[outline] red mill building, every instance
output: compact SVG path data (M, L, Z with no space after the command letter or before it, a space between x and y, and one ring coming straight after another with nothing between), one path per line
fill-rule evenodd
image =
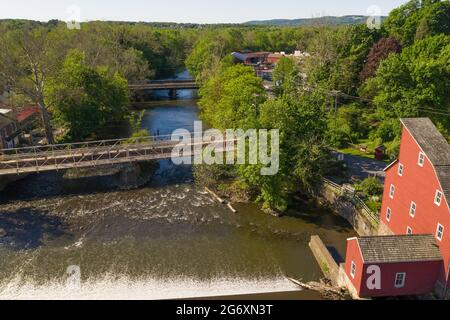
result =
M403 130L399 158L387 168L381 215L380 233L387 236L354 238L348 240L345 272L351 291L364 298L385 296L414 295L428 293L435 289L440 296L449 293L450 237L450 145L428 118L417 118L415 119L402 119ZM376 273L380 273L379 284L373 279L366 281Z

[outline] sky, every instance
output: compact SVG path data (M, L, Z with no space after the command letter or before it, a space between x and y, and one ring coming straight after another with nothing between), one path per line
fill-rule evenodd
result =
M271 0L136 0L9 0L0 0L0 19L15 18L45 21L52 19L58 19L63 21L74 20L78 21L103 20L159 22L200 23L239 23L254 20L307 18L330 15L336 16L349 15L386 15L393 9L406 2L406 0Z

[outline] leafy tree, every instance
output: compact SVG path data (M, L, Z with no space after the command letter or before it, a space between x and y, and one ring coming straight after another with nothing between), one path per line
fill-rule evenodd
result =
M222 66L218 72L218 74L208 79L200 91L200 99L199 104L203 118L214 127L220 129L227 129L238 128L242 129L253 128L257 128L257 119L259 112L259 106L265 99L265 93L262 84L262 80L257 77L252 68L241 65L235 65L230 67Z
M261 165L239 165L236 170L236 177L240 185L253 192L257 201L261 201L265 207L283 211L287 208L289 194L299 189L310 190L316 186L326 165L328 154L325 141L326 121L321 106L323 102L323 96L311 93L300 94L298 89L293 86L286 86L282 95L277 99L266 100L261 80L256 77L253 69L242 65L227 66L223 65L216 74L208 79L200 91L201 117L214 127L220 129L232 128L245 130L255 128L280 129L280 172L273 176L261 176ZM299 71L287 62L284 70L290 74Z
M332 145L339 148L347 146L349 143L354 144L367 133L367 124L364 120L363 109L360 105L353 103L353 104L341 106L338 110L337 114L329 117L328 124L328 139Z
M150 64L145 59L143 52L131 46L129 43L131 36L129 27L119 25L119 26L109 24L102 22L94 22L86 25L78 32L70 34L69 38L72 44L71 48L78 49L85 53L85 62L94 68L101 67L107 67L109 74L120 73L131 82L135 82L152 76L150 69Z
M129 140L130 143L142 142L147 141L150 136L150 132L146 129L142 129L142 122L145 115L145 110L142 110L142 111L138 113L133 111L129 117L129 120L132 134L130 139Z
M361 80L365 80L374 76L377 70L380 63L384 60L392 53L397 53L401 52L402 48L400 43L396 39L392 37L383 37L374 45L370 51L363 69L360 76Z
M142 112L137 113L133 111L129 117L130 126L133 133L138 132L141 130L142 122L145 115L145 110L140 111Z
M126 80L118 74L111 75L104 69L94 69L87 65L85 55L81 52L77 50L72 50L68 54L61 71L58 77L50 81L47 88L47 99L52 107L53 114L57 122L67 129L67 138L71 140L80 141L97 132L104 126L114 122L123 121L127 112L126 108L129 102L128 97L128 85Z
M383 185L378 178L374 177L370 177L368 178L367 178L362 181L357 186L357 190L359 190L363 192L365 196L370 197L377 196L381 196L383 191Z
M370 50L379 37L379 31L374 31L370 30L365 26L347 26L345 27L324 29L313 39L309 49L312 55L307 61L305 68L308 80L312 86L330 90L337 90L349 94L356 94L358 88L361 82L359 76L365 60Z
M449 22L441 20L446 18L447 13L445 13L448 4L440 4L440 0L412 0L407 3L392 11L386 20L384 25L389 34L397 39L399 39L403 46L412 45L417 36L422 39L425 35L433 35L439 33L440 26L436 25L435 21L444 22L443 26L445 31L445 26ZM430 24L426 23L429 19Z
M48 31L44 28L40 27L35 29L22 29L12 30L0 36L0 74L4 81L14 92L23 94L39 106L41 111L43 124L48 143L54 144L54 137L48 107L45 96L46 84L50 77L58 72L59 57L58 52L52 42L48 40Z
M294 59L286 57L282 57L277 64L273 73L273 80L276 86L276 91L278 95L281 95L285 92L291 92L296 90L300 88L304 81L304 77L301 73Z
M285 95L281 98L274 100L269 100L261 107L260 124L261 128L280 129L280 172L274 176L261 176L256 168L248 166L242 169L244 173L241 178L254 187L260 187L259 200L263 201L265 205L283 211L287 208L289 194L298 190L311 191L319 184L328 160L328 152L324 138L326 127L325 117L317 106L321 98L310 93L299 96L295 94L291 95Z
M426 11L420 21L417 28L415 38L420 40L426 37L435 35L442 34L450 35L450 2L446 1L435 3L428 7Z
M309 45L316 34L317 30L310 28L283 28L261 27L244 27L239 28L233 27L212 28L210 27L199 34L191 52L186 60L186 65L191 73L198 81L202 82L214 75L215 71L225 57L229 56L234 51L279 51L292 52L298 49L305 50Z
M241 46L233 42L234 40L224 33L212 33L210 32L203 35L196 44L192 52L186 60L186 65L193 77L200 81L204 80L210 77L212 72L215 70L225 56L230 55L235 50L237 50Z
M448 93L450 89L450 70L449 66L450 56L450 36L440 35L418 41L411 46L403 50L401 54L394 54L380 64L375 80L377 91L375 102L379 109L378 113L382 120L404 117L428 116L433 119L444 132L448 132L450 128L449 118L441 116L450 113L450 99ZM385 137L391 135L383 134Z

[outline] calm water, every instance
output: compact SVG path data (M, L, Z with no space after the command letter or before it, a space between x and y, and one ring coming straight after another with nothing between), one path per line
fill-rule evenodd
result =
M265 214L254 204L235 204L238 214L233 213L215 201L208 193L193 184L192 169L188 166L174 166L168 161L160 161L158 170L147 185L137 190L122 191L114 187L114 176L77 179L65 179L62 173L49 173L32 176L12 184L0 194L0 227L6 231L6 236L0 238L0 298L65 298L69 299L88 298L127 298L150 299L192 297L286 291L298 291L297 287L284 278L286 274L306 281L320 279L321 273L308 248L310 235L319 234L326 243L335 246L343 255L346 238L355 235L348 224L328 211L316 208L305 202L299 202L286 217L278 218ZM177 128L192 128L193 121L199 117L192 91L182 91L178 101L161 100L152 104L145 117L143 126L153 132L168 133ZM67 287L67 268L72 265L79 266L81 271L81 286ZM306 292L299 296L306 299L318 297Z

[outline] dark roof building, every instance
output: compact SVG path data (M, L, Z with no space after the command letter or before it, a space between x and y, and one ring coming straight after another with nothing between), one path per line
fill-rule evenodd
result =
M442 256L440 250L433 235L403 235L401 236L381 236L363 237L357 238L358 243L361 250L362 256L365 263L392 263L405 262L428 261L442 261Z
M426 294L433 291L438 280L439 273L443 270L443 258L433 235L400 235L398 236L378 236L354 238L348 239L346 260L344 268L348 280L346 283L352 296L365 298L416 295Z
M246 65L259 65L265 63L270 53L268 52L233 52L232 55L234 57L235 61L242 63Z

